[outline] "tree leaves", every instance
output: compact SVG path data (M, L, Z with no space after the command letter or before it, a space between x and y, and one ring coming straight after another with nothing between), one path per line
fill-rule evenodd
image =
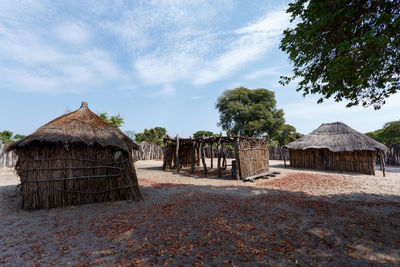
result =
M285 121L283 117L284 116L283 109L276 109L276 102L274 92L264 89L256 89L252 90L242 87L238 88L224 91L223 95L218 98L216 106L220 114L220 122L217 124L222 127L229 134L236 135L240 132L241 136L259 136L266 134L271 138L279 136L278 131L283 125Z
M347 101L347 107L361 104L365 107L371 105L378 109L385 104L385 99L399 91L400 87L400 0L366 1L313 1L295 0L286 11L291 14L292 22L296 21L294 28L286 29L280 47L283 51L288 53L290 60L294 63L293 76L287 77L281 77L281 84L286 85L296 78L300 80L297 90L303 92L303 95L314 94L323 96L318 100L319 104L325 99L333 97L335 101Z

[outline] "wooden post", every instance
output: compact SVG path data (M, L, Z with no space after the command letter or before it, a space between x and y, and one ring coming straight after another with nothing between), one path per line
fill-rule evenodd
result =
M221 168L221 140L221 135L218 139L217 146L217 154L218 158L217 163L217 167L218 177L222 177Z
M204 169L204 176L207 176L207 167L205 159L204 146L204 142L203 144L204 135L203 138L201 141L201 154L202 162Z
M198 161L198 165L196 166L200 166L200 154L201 142L198 142L197 145L197 157L199 160ZM196 140L197 142L197 139Z
M222 169L225 170L227 169L226 151L226 147L224 142L222 145Z
M287 167L286 162L286 149L284 148L282 148L283 152L284 165L285 169Z
M385 156L383 152L382 151L381 149L380 151L381 165L383 168L382 167L383 177L385 177Z
M211 164L210 168L213 168L213 143L210 144L211 147L210 152L211 150L211 155L210 156L211 160Z
M177 134L176 139L176 161L175 159L176 165L175 163L176 167L176 171L179 172L180 170L179 152L179 137Z
M163 140L163 169L165 172L166 168L166 150L167 142L165 138Z
M235 146L235 153L236 161L235 159L236 167L236 179L239 180L240 178L240 170L239 153L239 145L240 131L238 137L236 137Z
M191 172L192 174L194 173L195 163L196 146L196 138L193 143L192 156L191 168Z

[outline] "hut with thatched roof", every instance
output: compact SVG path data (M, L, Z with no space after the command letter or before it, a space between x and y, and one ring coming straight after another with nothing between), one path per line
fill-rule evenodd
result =
M309 134L302 137L284 146L289 149L290 165L292 167L352 172L376 175L375 173L377 154L382 159L387 149L387 147L363 134L360 133L343 123L339 122L323 124L318 128Z
M40 128L32 134L13 143L6 149L9 151L14 150L18 157L16 171L20 178L21 184L20 190L22 198L22 207L26 209L55 208L54 207L118 200L138 200L142 199L139 188L132 157L132 149L137 149L137 145L117 128L109 124L94 113L90 111L86 102L82 102L81 108L75 111L56 118Z

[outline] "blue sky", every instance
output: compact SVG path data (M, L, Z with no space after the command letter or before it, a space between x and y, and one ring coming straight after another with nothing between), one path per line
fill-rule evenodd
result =
M279 42L283 29L289 26L289 18L285 11L288 1L205 1L201 0L167 1L29 1L1 0L0 8L0 130L9 129L15 133L28 134L66 111L78 109L82 100L89 102L89 107L95 112L120 113L126 123L121 129L141 132L145 128L164 126L170 135L189 136L197 130L222 131L217 125L219 116L215 108L216 99L224 90L242 86L250 88L264 88L275 91L278 107L284 109L286 122L295 126L299 132L308 133L324 122L341 121L362 132L378 129L386 122L399 119L400 94L394 95L381 110L375 111L371 108L345 108L345 104L328 101L316 105L317 96L304 97L295 90L296 84L284 87L278 84L279 76L290 74L291 66L286 54L279 50Z

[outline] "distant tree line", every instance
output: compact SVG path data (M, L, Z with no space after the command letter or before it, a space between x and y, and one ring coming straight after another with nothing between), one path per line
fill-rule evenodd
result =
M278 146L283 146L303 136L303 134L297 132L295 127L285 123L284 114L283 110L276 107L275 93L264 88L250 89L241 87L230 90L226 90L217 100L216 107L220 114L220 119L218 125L230 136L238 135L250 137L265 137L269 139L271 145ZM130 131L125 132L134 142L139 143L145 141L152 144L163 145L163 136L167 135L167 130L163 127L157 126L157 127L146 129L142 132L137 133ZM107 122L117 127L121 127L125 120L119 114L116 116L108 116L106 112L98 115ZM200 130L193 133L193 137L212 136L220 135L207 130Z
M13 135L13 132L8 130L3 130L5 131L0 132L0 141L4 144L10 144L11 142L22 138L26 136L18 134Z
M395 120L397 121L393 121L385 123L382 128L372 132L367 132L366 135L377 141L389 146L395 144L400 144L400 120Z

